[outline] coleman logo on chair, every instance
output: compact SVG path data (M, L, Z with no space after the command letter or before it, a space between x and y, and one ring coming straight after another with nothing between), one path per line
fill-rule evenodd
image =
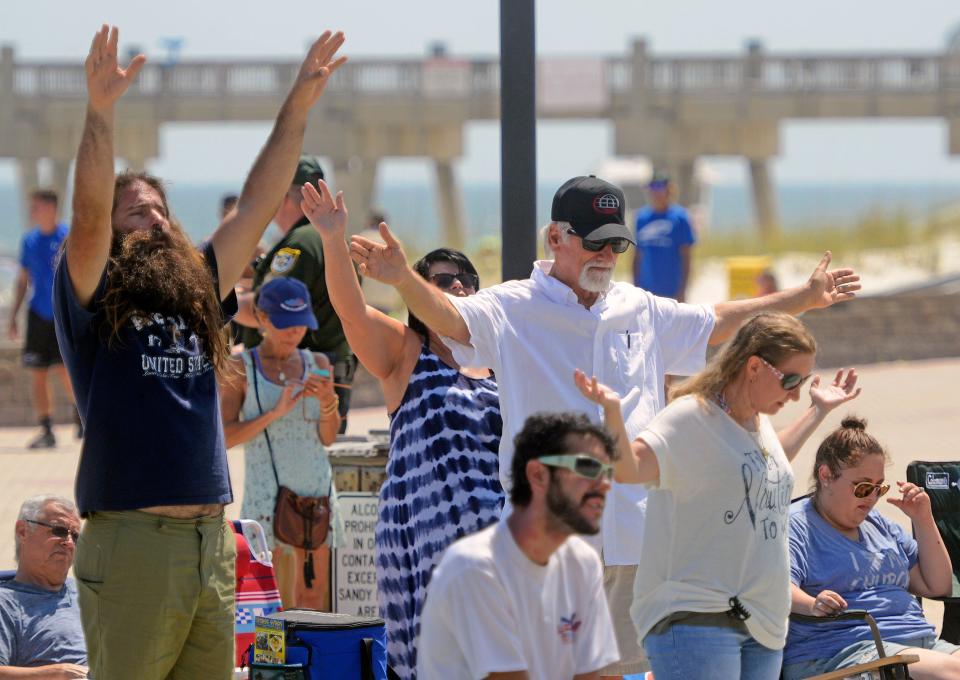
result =
M950 476L948 472L934 472L928 471L926 474L925 488L929 490L947 490L951 489Z

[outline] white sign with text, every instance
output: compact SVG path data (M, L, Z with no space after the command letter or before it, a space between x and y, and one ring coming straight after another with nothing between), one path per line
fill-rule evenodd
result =
M344 532L344 547L335 550L333 559L334 607L335 612L361 616L379 617L375 565L375 532L378 516L378 495L367 493L338 493L338 500L343 520Z

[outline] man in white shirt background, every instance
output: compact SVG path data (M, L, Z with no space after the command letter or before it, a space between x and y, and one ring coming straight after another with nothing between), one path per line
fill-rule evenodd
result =
M535 262L530 279L497 284L466 298L451 298L423 281L409 266L400 244L385 225L380 228L385 245L354 235L350 248L362 274L395 286L411 312L444 337L459 365L490 367L497 375L504 426L500 450L501 481L508 490L514 438L529 415L536 411L580 411L600 423L602 412L580 394L571 377L578 368L623 395L623 415L629 437L634 438L665 405L664 384L665 374L690 375L704 368L707 347L727 340L746 319L762 311L782 311L794 314L853 298L861 286L853 269L828 270L831 255L827 252L805 284L760 298L694 306L655 296L630 284L611 280L618 258L634 241L633 231L625 225L623 192L617 187L591 175L568 180L556 192L544 240L555 259ZM614 484L607 500L602 526L602 554L605 567L604 582L622 662L601 672L607 678L649 670L629 615L634 578L642 544L646 491L642 486Z
M575 534L595 534L599 531L606 493L609 489L615 445L607 431L581 414L541 413L530 416L516 438L512 467L511 514L505 519L450 546L434 572L422 614L417 672L420 680L596 680L600 669L617 660L618 655L602 582L602 567L596 552Z

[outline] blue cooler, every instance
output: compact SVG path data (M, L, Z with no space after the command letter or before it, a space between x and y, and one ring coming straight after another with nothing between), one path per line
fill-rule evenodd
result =
M382 619L355 616L304 609L292 609L269 615L273 619L282 619L285 623L287 664L303 663L307 668L308 680L387 680L386 645L385 623Z

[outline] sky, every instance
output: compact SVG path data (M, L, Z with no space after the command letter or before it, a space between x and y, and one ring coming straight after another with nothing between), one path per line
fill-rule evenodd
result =
M169 0L149 3L109 0L68 3L61 0L3 1L0 43L14 45L18 61L84 59L92 34L104 21L121 27L121 54L134 45L155 59L165 58L168 38L182 40L181 58L300 58L309 40L326 28L345 30L347 40L342 53L359 57L420 56L434 43L443 42L451 56L495 56L499 49L499 3L492 0L409 0L402 2L363 0L305 3L286 0ZM664 3L645 0L541 0L537 4L537 52L539 56L610 56L626 54L634 37L646 38L651 55L709 54L732 55L744 52L747 41L759 39L769 53L942 52L950 35L960 29L960 3L955 0L807 0L791 2L764 0L673 0ZM781 153L772 167L777 182L829 183L896 182L960 183L960 157L949 158L943 120L788 122L781 127ZM158 175L182 182L239 182L268 132L267 124L168 125L161 136L162 157L149 166ZM612 130L604 121L541 123L538 128L538 176L541 181L556 181L593 170L612 153ZM499 181L499 133L495 121L468 125L464 157L457 163L457 176L466 183ZM426 181L430 174L426 160L392 158L381 164L378 182ZM738 159L709 159L721 183L743 183L746 170ZM13 163L0 159L0 183L14 180Z

